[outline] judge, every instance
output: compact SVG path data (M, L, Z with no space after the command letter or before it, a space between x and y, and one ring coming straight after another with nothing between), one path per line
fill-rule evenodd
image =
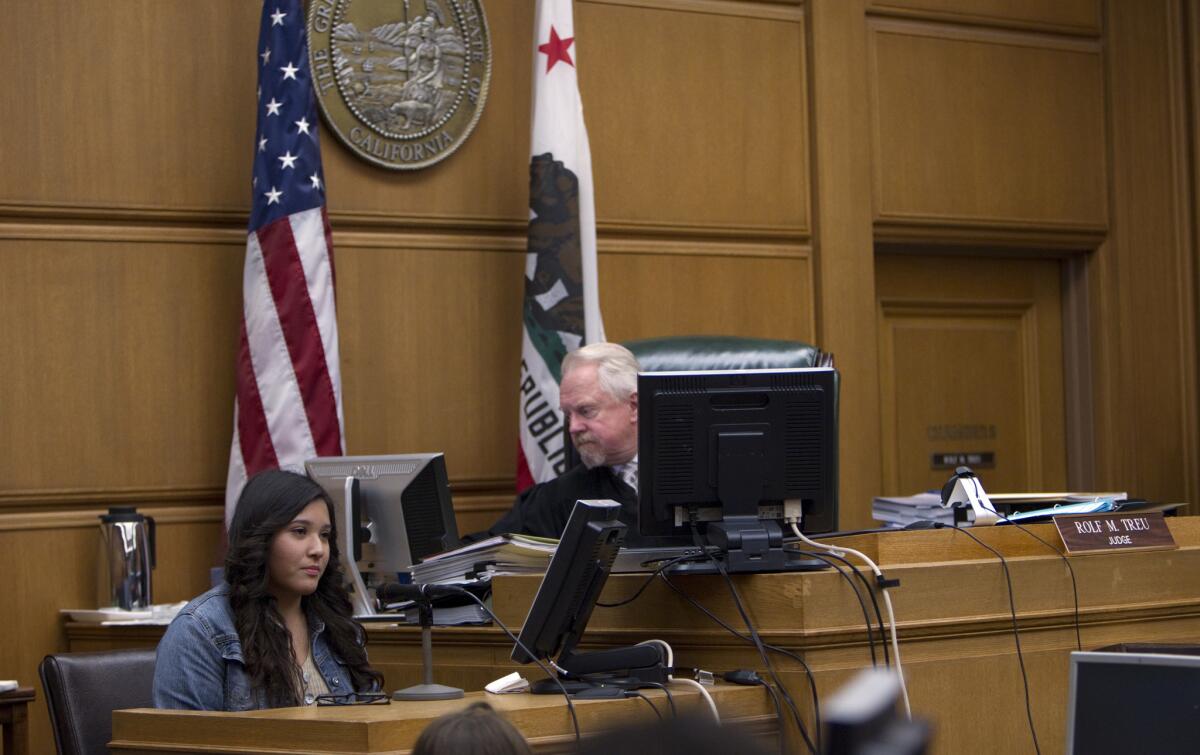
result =
M565 423L582 462L555 479L534 485L519 495L512 508L484 534L517 533L556 538L561 536L575 502L580 499L611 499L621 504L620 520L634 530L636 524L638 429L637 360L629 350L618 344L601 342L585 346L568 354L561 365L560 405Z

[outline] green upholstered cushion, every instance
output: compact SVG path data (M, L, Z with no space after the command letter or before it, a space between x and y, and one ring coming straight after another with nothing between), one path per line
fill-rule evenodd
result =
M637 340L624 343L638 359L644 372L699 370L760 369L810 367L817 365L821 354L817 347L801 342L725 336L680 336Z

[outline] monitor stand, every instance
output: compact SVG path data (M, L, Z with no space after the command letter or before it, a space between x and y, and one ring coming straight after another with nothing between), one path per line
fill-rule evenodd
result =
M666 666L661 648L657 645L639 645L577 654L566 652L559 657L557 665L566 674L560 673L558 679L542 679L531 684L531 694L562 694L565 687L568 694L585 698L622 697L625 690L662 685L668 681L669 670Z
M732 574L813 571L829 568L825 562L784 549L783 532L778 522L771 520L761 520L756 516L741 516L733 515L708 524L706 534L708 544L717 548L722 553L713 555L707 560L682 563L666 569L667 575L688 574L718 574L722 572L713 561L720 561L726 573ZM693 526L693 535L695 547L704 548L698 530Z

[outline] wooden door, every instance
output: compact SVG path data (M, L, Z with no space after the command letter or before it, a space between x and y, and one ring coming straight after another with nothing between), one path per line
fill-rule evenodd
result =
M941 487L959 461L972 465L989 493L1064 490L1067 478L1066 463L1062 329L1061 262L1051 259L896 254L877 255L877 281L883 484L885 494L904 495Z

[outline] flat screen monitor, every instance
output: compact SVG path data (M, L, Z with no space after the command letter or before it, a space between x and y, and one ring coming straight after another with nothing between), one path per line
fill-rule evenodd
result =
M450 495L444 455L440 453L368 456L322 457L306 461L306 471L330 496L334 504L343 569L350 586L357 616L375 615L374 589L382 583L398 581L422 558L457 547L460 543Z
M543 680L531 686L531 692L558 694L564 687L573 695L590 689L640 686L643 681L663 682L666 678L662 671L662 654L657 646L647 645L582 653L575 652L626 532L626 526L619 521L620 505L612 500L581 500L576 502L545 576L536 594L512 653L512 660L521 663L556 658L561 678L559 682ZM649 679L637 675L648 674Z
M802 532L815 533L835 530L838 522L837 373L832 367L788 369L638 373L639 420L639 476L638 533L644 537L691 539L693 530L726 553L729 571L772 571L789 568L782 547L782 526L799 515Z
M1147 653L1071 652L1066 754L1095 755L1142 752L1169 755L1197 752L1200 747L1200 656Z

